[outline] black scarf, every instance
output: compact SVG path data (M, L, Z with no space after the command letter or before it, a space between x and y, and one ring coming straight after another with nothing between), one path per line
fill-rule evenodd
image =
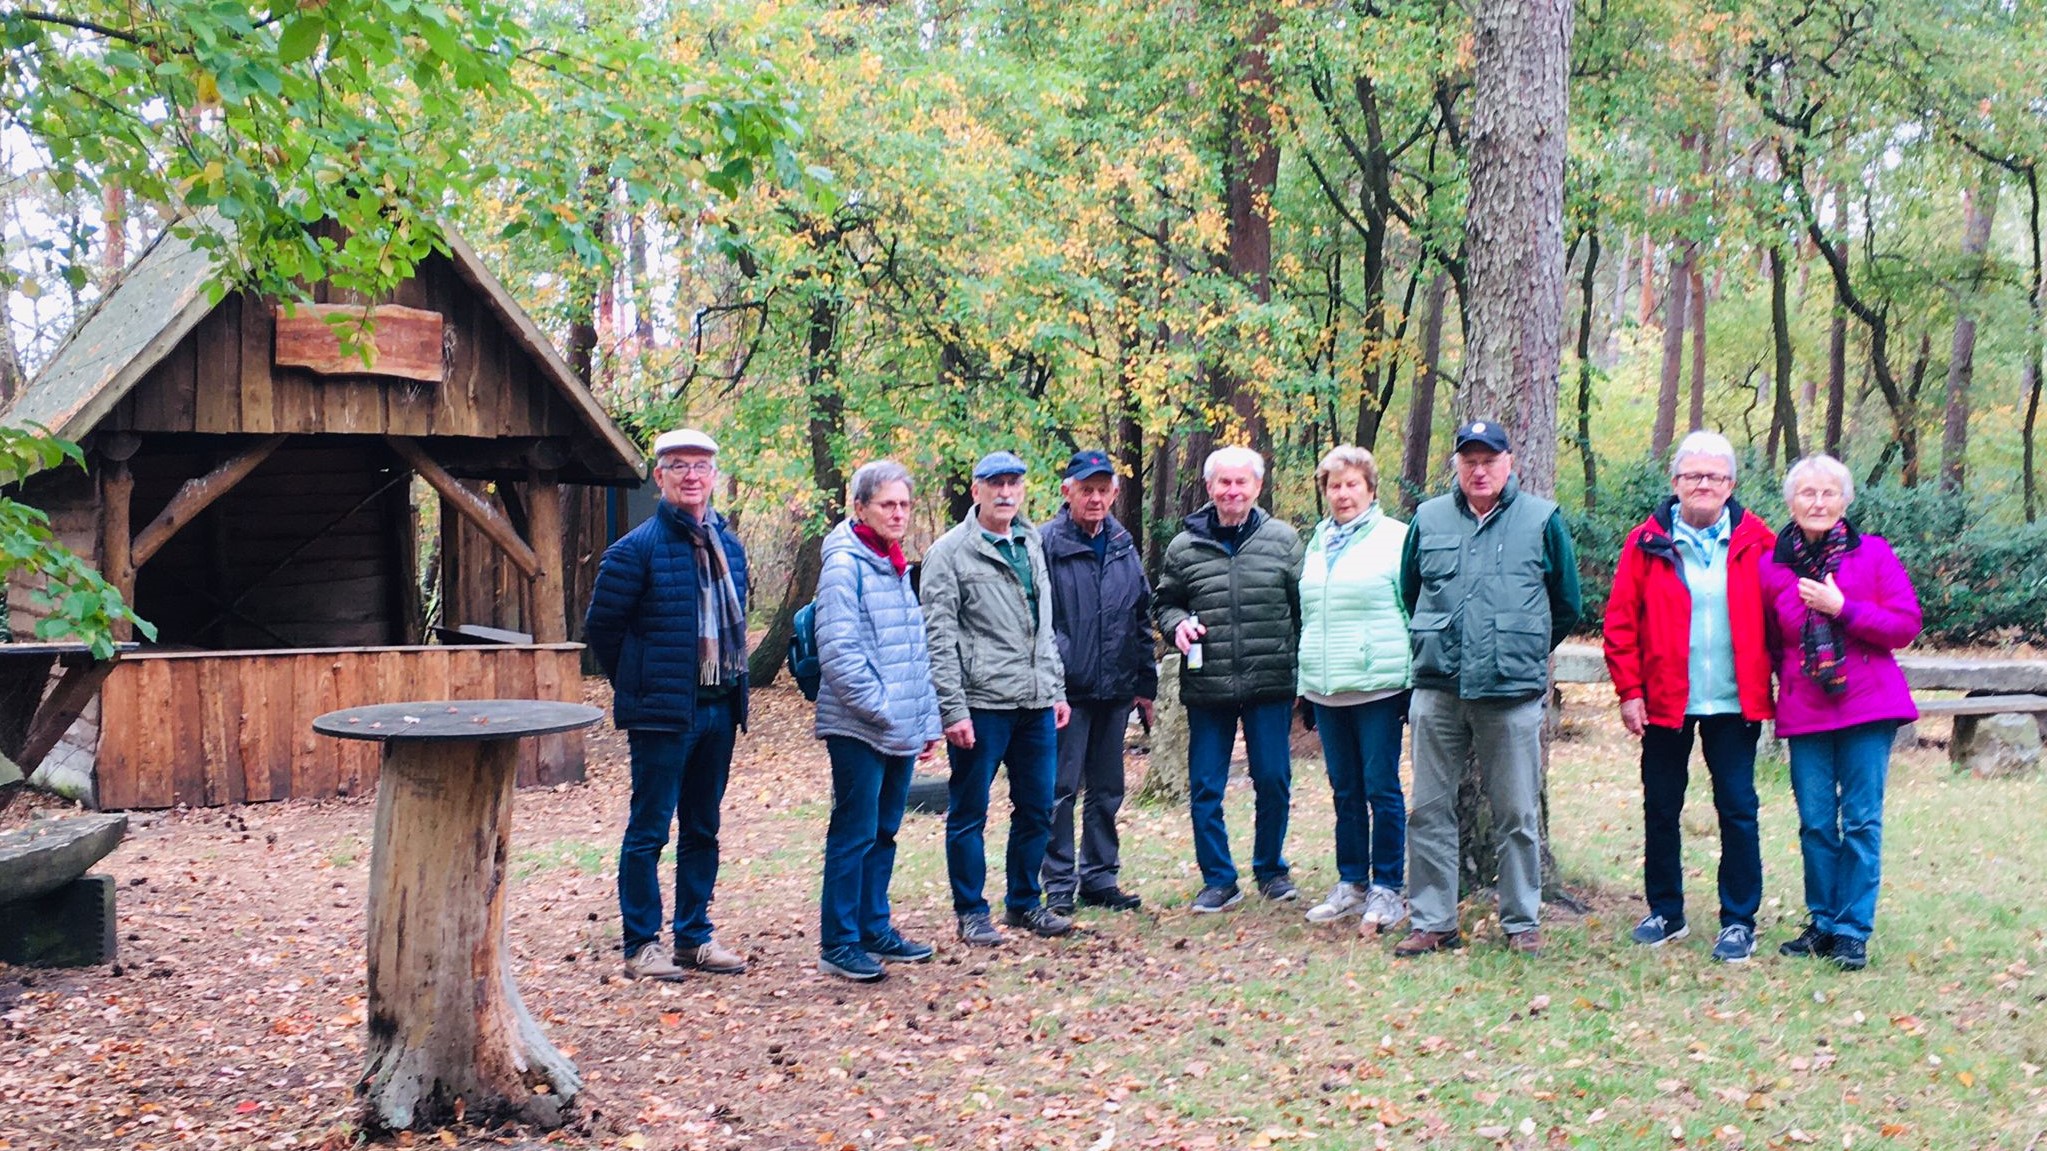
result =
M1839 696L1847 691L1846 637L1837 619L1808 606L1801 629L1802 672L1830 696ZM1839 568L1842 558L1860 542L1856 534L1843 518L1817 540L1810 540L1795 522L1786 526L1780 534L1776 558L1791 568L1799 577L1823 582Z

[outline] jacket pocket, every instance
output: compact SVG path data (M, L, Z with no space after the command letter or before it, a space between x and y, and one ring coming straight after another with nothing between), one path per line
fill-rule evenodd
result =
M1455 537L1439 536L1424 538L1417 547L1417 563L1418 573L1424 583L1434 586L1454 578L1458 573L1463 540Z
M1529 613L1503 613L1497 620L1495 637L1499 675L1506 684L1526 684L1538 688L1545 678L1549 651L1549 630L1539 616Z
M1441 612L1415 612L1409 624L1410 644L1414 659L1414 674L1419 677L1455 678L1458 673L1459 655L1457 634L1451 626L1452 614Z

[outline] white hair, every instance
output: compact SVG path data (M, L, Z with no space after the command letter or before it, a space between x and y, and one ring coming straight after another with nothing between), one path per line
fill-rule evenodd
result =
M1854 500L1854 481L1849 469L1835 457L1822 453L1804 457L1791 465L1784 478L1783 495L1787 506L1792 503L1795 490L1802 477L1811 472L1817 472L1836 483L1842 492L1844 508Z
M1703 456L1723 460L1726 464L1730 478L1737 477L1738 459L1731 443L1723 434L1701 430L1692 432L1681 441L1671 456L1669 471L1672 478L1679 474L1681 460L1690 456Z
M891 459L879 459L862 465L851 477L850 486L851 500L857 505L865 505L871 502L883 487L899 481L904 484L908 493L914 496L914 485L910 474L904 466Z
M1203 482L1212 481L1219 470L1226 467L1245 467L1250 469L1255 477L1262 481L1265 475L1265 461L1259 453L1247 447L1239 446L1226 446L1212 451L1206 458L1203 468Z

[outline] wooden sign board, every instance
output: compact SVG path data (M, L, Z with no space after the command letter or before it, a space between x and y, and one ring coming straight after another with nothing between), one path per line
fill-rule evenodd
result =
M371 330L365 333L369 343L367 364L360 344L344 348L340 337L350 327L330 322L330 317L342 317L352 322L364 317L361 305L281 304L274 306L275 336L273 361L276 366L302 368L321 375L375 375L438 383L444 379L443 346L444 317L436 312L395 305L376 306L368 309Z

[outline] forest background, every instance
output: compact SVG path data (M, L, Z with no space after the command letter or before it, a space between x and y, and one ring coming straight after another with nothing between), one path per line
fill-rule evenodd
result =
M203 207L236 224L213 235L224 282L286 293L319 274L372 298L433 246L439 221L469 236L619 419L641 440L681 422L706 427L724 443L725 507L768 567L763 671L815 577L816 548L859 461L892 454L918 474L927 534L966 512L965 471L982 451L1009 447L1033 461L1034 513L1051 513L1058 465L1074 447L1107 446L1128 475L1118 515L1156 552L1201 497L1198 462L1213 444L1246 441L1270 454L1274 510L1301 523L1318 515L1311 469L1328 446L1357 442L1378 454L1389 507L1442 489L1451 426L1475 414L1509 422L1529 486L1554 491L1573 519L1595 604L1620 537L1663 489L1662 460L1687 427L1723 429L1747 455L1739 498L1777 521L1781 466L1815 449L1840 454L1862 482L1858 518L1898 544L1927 599L1933 639L2007 644L2047 635L2047 530L2037 447L2043 335L2040 172L2047 155L2047 9L2014 0L1595 0L1567 10L1570 105L1537 131L1566 135L1562 259L1529 272L1530 297L1557 299L1562 364L1534 427L1476 397L1464 353L1487 322L1473 301L1470 186L1476 142L1473 13L1445 2L814 3L587 5L343 0L277 10L173 0L146 7L81 0L44 10L2 6L0 385L10 396L165 222ZM348 244L320 246L299 225L327 215L352 229Z

